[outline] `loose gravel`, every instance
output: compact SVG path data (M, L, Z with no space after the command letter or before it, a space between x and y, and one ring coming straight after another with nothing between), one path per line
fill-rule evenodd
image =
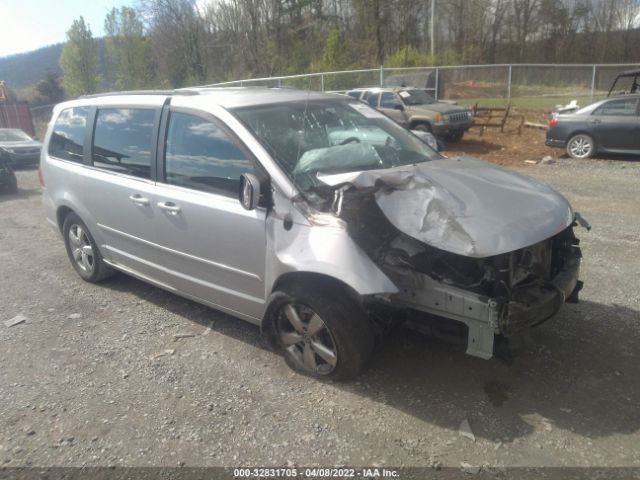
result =
M255 465L268 466L319 465L452 467L469 466L640 466L640 260L640 162L561 159L550 165L524 165L514 170L548 182L560 190L593 226L592 231L578 230L584 255L581 303L564 307L559 315L522 338L520 351L512 366L496 359L485 361L465 355L459 347L401 330L390 336L376 351L371 368L355 382L337 384L322 383L291 372L280 357L262 346L258 328L121 274L97 286L83 282L69 264L60 237L45 223L35 171L18 171L20 193L0 197L0 466L204 466ZM11 327L3 323L19 315L27 318Z

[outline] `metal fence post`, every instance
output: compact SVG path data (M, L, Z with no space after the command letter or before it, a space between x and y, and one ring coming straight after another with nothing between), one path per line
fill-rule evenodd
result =
M596 71L597 67L595 64L593 65L592 74L591 88L591 92L590 96L592 102L593 101L595 89L596 75Z
M243 80L240 80L240 87L243 87Z
M508 75L507 94L507 98L510 102L511 99L512 81L512 66L513 65L509 64L508 69Z
M320 79L321 77L321 91L323 92L325 91L324 84L324 74L321 74Z
M278 88L281 88L281 80L279 77L277 82Z
M435 88L434 97L437 102L439 99L439 70L437 67L435 70Z
M379 81L380 83L380 87L384 86L384 69L383 65L380 65L380 76Z

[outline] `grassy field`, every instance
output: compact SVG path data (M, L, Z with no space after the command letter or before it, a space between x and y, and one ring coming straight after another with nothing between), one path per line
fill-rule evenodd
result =
M579 106L583 107L598 100L603 97L597 96L592 97L589 95L583 96L551 96L513 97L509 100L505 98L476 98L458 99L454 100L460 105L471 106L477 104L482 107L493 108L504 107L510 102L513 107L525 109L536 109L551 110L558 105L565 105L575 99Z

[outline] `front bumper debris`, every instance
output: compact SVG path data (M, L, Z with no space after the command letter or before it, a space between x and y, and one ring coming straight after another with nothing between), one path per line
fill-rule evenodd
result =
M577 303L577 294L583 285L579 280L581 253L576 244L564 251L562 265L549 280L535 279L530 282L513 287L508 296L502 295L493 296L471 291L438 281L423 273L404 269L395 271L387 269L389 276L398 284L400 292L391 297L391 303L397 308L415 310L444 321L448 319L464 323L468 330L467 348L466 353L486 360L493 356L495 334L507 337L517 334L543 322L556 314L565 302Z
M562 305L582 287L582 283L578 281L580 268L580 258L577 254L571 258L567 259L565 267L548 283L532 287L524 287L513 292L512 300L507 305L507 314L501 319L500 331L504 336L509 336L541 323L548 319L557 313Z

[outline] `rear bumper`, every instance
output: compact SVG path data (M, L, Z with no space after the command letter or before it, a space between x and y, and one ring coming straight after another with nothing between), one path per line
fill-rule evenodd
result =
M559 148L566 148L566 141L562 140L553 139L547 138L545 141L545 145L550 147Z

